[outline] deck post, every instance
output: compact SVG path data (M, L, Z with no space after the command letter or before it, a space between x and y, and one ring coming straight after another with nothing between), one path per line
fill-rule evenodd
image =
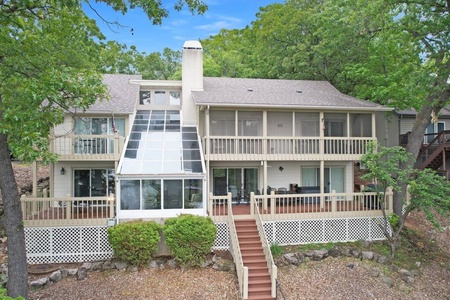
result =
M254 192L251 192L250 195L250 215L253 216L254 214L254 207L255 201Z
M386 190L386 198L388 202L388 212L389 214L393 213L393 192L392 187L388 187ZM409 197L408 188L407 190L407 202Z
M211 216L213 215L213 193L211 192L209 193L208 204L207 202L208 208L208 215Z
M275 199L274 195L275 197L275 192L273 191L271 191L270 196L270 214L273 219L275 217L276 209L276 203Z
M66 219L68 220L72 219L72 203L73 203L70 198L69 200L64 201L66 202ZM70 195L67 196L70 197Z
M108 200L109 204L109 218L113 218L114 216L114 204L115 196L112 192Z
M336 192L337 191L333 190L331 192L331 198L332 204L331 209L332 207L332 211L334 214L337 210L337 201Z

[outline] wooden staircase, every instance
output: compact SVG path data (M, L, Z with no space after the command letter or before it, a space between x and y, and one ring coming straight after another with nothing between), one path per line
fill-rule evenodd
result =
M258 232L256 221L252 219L248 220L235 220L235 225L240 249L244 266L248 267L248 300L264 300L268 299L272 300L274 299L271 295L271 280L267 264Z
M419 163L418 163L417 167L421 169L430 168L445 176L450 181L450 166L447 166L446 162L450 155L450 131L442 131L426 146L421 151L418 156Z

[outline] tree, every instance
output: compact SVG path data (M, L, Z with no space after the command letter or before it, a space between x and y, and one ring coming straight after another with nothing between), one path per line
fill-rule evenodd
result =
M368 173L361 177L365 180L371 180L376 183L377 201L380 204L383 215L383 223L379 224L390 245L391 256L394 257L396 249L400 240L400 235L405 224L407 218L412 211L423 211L428 219L435 227L439 228L440 226L435 216L436 213L446 216L450 216L450 183L430 169L420 170L414 169L410 167L400 170L399 165L405 162L408 167L412 165L406 163L414 161L413 155L400 146L388 148L373 143L368 145L367 152L360 160L366 166ZM390 187L395 191L401 189L403 185L409 186L409 197L405 196L402 200L403 211L401 215L395 214L391 215L387 215L385 210L387 202L387 191Z
M0 77L0 186L4 204L6 232L8 239L8 295L12 297L22 296L27 298L27 272L25 243L20 201L9 154L10 148L14 156L24 161L34 161L39 159L46 163L57 158L48 147L51 128L62 121L64 113L70 108L74 110L83 110L98 99L107 99L106 87L102 83L98 58L102 50L97 41L103 38L94 21L88 18L81 9L81 1L33 0L29 1L15 0L0 1ZM161 2L154 0L103 0L115 10L125 13L130 8L141 7L154 24L160 24L163 17L167 16L167 11L161 7ZM178 0L174 5L179 11L185 2L191 12L203 13L207 8L201 0Z

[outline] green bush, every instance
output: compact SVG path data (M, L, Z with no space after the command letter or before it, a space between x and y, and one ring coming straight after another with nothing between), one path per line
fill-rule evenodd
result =
M132 222L127 222L108 228L108 239L113 249L115 257L133 265L142 266L151 261L154 253L157 249L157 245L160 239L159 229L162 227L155 222L134 221Z
M166 219L165 223L164 232L167 246L170 248L172 254L176 260L183 264L189 264L193 266L199 266L204 262L206 257L210 252L216 237L216 227L212 220L208 217L195 216L187 214L183 214L175 218Z
M25 300L25 298L21 297L14 298L7 296L7 290L4 288L0 286L0 300Z
M277 244L278 243L272 243L270 247L271 253L273 257L277 257L280 256L283 252L283 251L282 247Z

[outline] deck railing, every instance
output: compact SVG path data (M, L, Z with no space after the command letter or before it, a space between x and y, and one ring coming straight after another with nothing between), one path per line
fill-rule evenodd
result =
M375 192L335 193L337 192L316 194L276 194L273 192L269 195L255 195L250 198L250 204L249 215L255 215L255 205L258 205L262 221L288 220L295 219L300 220L307 219L357 217L382 216L382 208L381 201L387 201L383 204L387 213L393 212L393 193L389 189L384 200L382 193L379 195ZM210 194L210 206L209 213L215 222L219 222L226 217L227 212L221 203L226 196L214 196ZM235 218L244 218L249 217L244 215L236 215Z
M125 139L117 134L113 135L80 135L70 134L72 135L67 135L55 137L51 140L51 148L54 153L58 154L60 160L77 159L88 159L97 160L101 159L114 160L118 160L123 149Z
M260 213L259 212L259 206L256 201L250 201L254 207L255 217L257 227L266 261L271 279L271 296L276 298L277 282L277 268L274 262L270 247L264 228ZM254 194L252 191L250 197L254 199Z
M241 253L236 230L234 217L231 206L231 192L227 196L229 200L227 204L228 214L228 220L230 236L230 251L233 257L235 263L238 280L242 299L248 299L248 267L244 266Z
M204 147L205 156L211 160L241 159L251 160L272 159L297 159L301 160L320 159L332 155L346 156L346 159L357 159L366 152L366 145L370 142L376 140L376 138L370 137L285 137L243 137L216 136L212 137L204 138L204 145L209 141L209 147Z
M65 226L88 225L107 225L109 219L114 218L115 212L115 197L112 195L108 197L67 197L45 198L38 198L22 196L21 201L23 220L25 226Z

